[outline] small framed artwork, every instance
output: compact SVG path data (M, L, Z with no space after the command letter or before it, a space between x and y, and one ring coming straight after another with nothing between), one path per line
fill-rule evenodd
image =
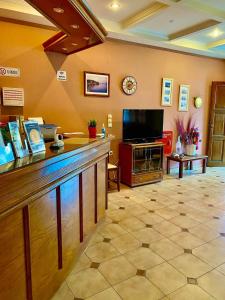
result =
M189 102L190 86L188 85L180 85L179 100L179 106L178 110L180 111L187 112L189 107Z
M161 105L164 106L172 106L173 87L173 79L165 78L163 78L162 87L162 98Z
M87 96L107 97L109 97L110 93L110 74L104 73L98 73L88 72L84 72L84 95Z

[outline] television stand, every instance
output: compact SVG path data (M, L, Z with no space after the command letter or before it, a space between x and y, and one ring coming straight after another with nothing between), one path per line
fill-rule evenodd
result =
M163 143L159 142L154 142L150 143L141 143L137 144L131 143L121 143L119 146L119 159L121 171L121 182L131 187L139 186L144 184L157 182L163 180Z

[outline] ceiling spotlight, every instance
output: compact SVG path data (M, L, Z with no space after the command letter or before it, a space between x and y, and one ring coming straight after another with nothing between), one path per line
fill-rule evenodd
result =
M120 7L121 6L119 2L115 1L113 1L109 6L110 8L114 10L118 10Z
M83 39L88 41L90 38L91 37L83 37Z
M76 43L72 43L73 46L78 46L78 44Z
M77 24L74 24L70 25L73 29L78 29L80 26Z
M64 9L63 9L59 7L55 7L54 9L53 7L53 11L60 14L64 13Z
M211 37L216 38L223 34L224 33L217 28L215 29L209 34Z
M65 48L62 48L63 51L67 51L68 49L64 47Z

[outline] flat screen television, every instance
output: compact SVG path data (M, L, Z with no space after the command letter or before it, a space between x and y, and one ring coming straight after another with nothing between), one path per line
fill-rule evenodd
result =
M127 142L131 141L132 142L151 142L161 137L162 139L164 110L162 109L123 109L123 141Z

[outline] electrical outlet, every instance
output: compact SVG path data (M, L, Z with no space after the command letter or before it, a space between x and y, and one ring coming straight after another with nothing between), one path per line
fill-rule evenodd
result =
M109 156L112 156L113 155L113 151L111 149L109 152Z
M112 128L112 114L108 114L108 128Z

